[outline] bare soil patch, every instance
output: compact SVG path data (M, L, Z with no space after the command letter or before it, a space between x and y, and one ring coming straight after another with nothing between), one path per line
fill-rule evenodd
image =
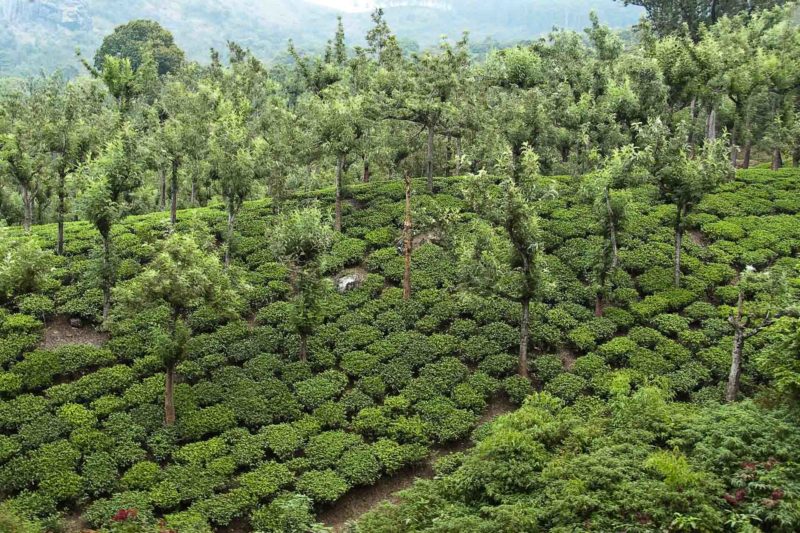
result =
M44 349L52 349L63 345L80 344L86 344L99 347L103 345L109 338L108 333L99 331L93 326L86 324L82 324L81 327L73 327L70 323L69 317L60 315L52 319L45 324L43 340L39 346Z
M332 528L334 533L346 533L351 523L370 510L385 501L395 503L399 502L398 493L403 490L408 488L418 479L432 479L435 474L433 468L434 463L441 457L454 453L466 450L473 446L470 438L436 448L423 462L406 468L392 475L382 478L372 486L355 488L351 490L331 506L320 511L316 517L319 521ZM491 401L479 421L479 425L491 421L496 417L514 410L517 407L504 397L497 397Z
M704 248L707 247L708 243L704 235L698 230L690 230L687 232L690 238L693 243Z

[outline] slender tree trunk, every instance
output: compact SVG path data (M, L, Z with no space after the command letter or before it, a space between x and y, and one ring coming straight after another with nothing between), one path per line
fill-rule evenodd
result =
M462 143L460 135L459 137L456 137L456 174L461 176L463 154L462 149Z
M364 157L363 174L362 179L363 183L369 183L371 175L370 170L370 165L368 157Z
M224 265L226 269L230 266L233 236L234 225L235 221L235 211L232 205L228 209L227 225L226 248L224 261Z
M166 368L165 389L164 401L165 413L165 423L168 427L174 425L176 419L174 401L175 369L175 364L173 363Z
M112 278L111 265L111 252L110 233L102 236L103 238L103 262L102 266L103 270L103 302L102 319L105 324L110 314Z
M191 182L190 199L190 204L193 208L196 204L196 184L194 180L194 178Z
M679 288L681 279L681 254L683 230L683 209L678 206L675 229L675 242L674 265L674 286Z
M519 351L518 372L520 376L528 378L528 352L529 330L529 322L530 302L529 298L524 298L521 303L522 309L522 314L520 328L520 344Z
M445 177L450 177L450 172L452 155L452 151L451 147L452 139L451 135L448 133L446 140L445 147L446 151L445 160L445 166L444 173Z
M337 233L342 231L342 200L341 185L344 163L344 155L339 154L337 161L337 166L335 180L335 210L334 229Z
M739 148L736 143L736 129L735 125L731 128L730 138L731 160L731 164L734 169L737 167L738 159Z
M434 146L434 129L432 124L428 125L427 138L426 167L427 189L429 193L433 193L433 168Z
M57 209L57 241L56 252L59 256L64 254L64 233L65 195L64 184L62 180L59 185ZM58 179L63 180L63 176Z
M716 140L717 136L716 113L716 109L712 106L709 111L707 118L706 127L706 138L711 141Z
M595 317L602 317L604 309L603 308L603 299L602 295L600 291L596 292L595 305Z
M616 227L614 221L614 215L610 200L610 192L607 187L605 190L605 198L607 211L609 218L609 236L612 249L612 268L616 268L618 265L618 248L616 231Z
M403 299L408 300L411 295L411 259L413 243L412 217L411 212L411 180L407 172L405 175L405 206L404 229L404 265L403 288Z
M33 217L33 200L29 189L27 185L22 185L23 217L23 228L26 233L30 233Z
M166 208L166 173L163 167L160 166L158 171L159 175L159 210L163 212Z
M177 207L178 185L178 178L179 164L177 159L172 159L172 167L170 193L171 197L170 218L171 224L174 228L176 224L177 218Z
M307 343L307 336L305 333L301 333L300 338L299 357L300 361L305 362L307 361L308 348Z
M687 143L690 147L690 157L693 159L695 155L694 130L697 113L696 108L696 97L693 97L690 103L690 125L689 132L687 136Z
M752 146L752 143L749 139L745 144L742 167L744 169L748 169L750 166Z
M731 322L734 327L734 338L732 348L732 361L724 399L728 402L734 402L738 396L741 372L743 349L745 337L744 326L742 318L743 312L744 293L740 288L736 316L732 318Z
M772 167L771 165L772 170L778 170L783 167L783 163L781 151L779 148L774 148L773 152L772 163Z

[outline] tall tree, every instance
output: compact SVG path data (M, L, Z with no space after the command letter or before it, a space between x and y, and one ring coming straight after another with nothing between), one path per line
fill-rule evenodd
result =
M174 389L176 378L176 367L185 357L187 343L193 333L189 324L189 318L198 308L210 309L217 316L223 319L234 318L237 314L240 298L215 255L201 248L191 236L172 234L164 240L157 254L136 277L117 286L114 292L114 319L121 319L135 315L143 310L166 306L170 311L168 323L156 327L152 332L155 346L162 357L165 369L164 417L166 426L175 424Z
M218 184L226 205L227 217L227 229L225 259L225 267L230 265L234 234L234 228L236 217L244 201L252 191L254 176L253 159L250 141L245 127L241 110L235 108L233 102L224 99L218 104L217 117L212 127L209 152L212 177Z
M682 241L686 217L705 195L711 192L725 179L732 175L732 168L725 152L725 147L721 141L707 141L703 146L701 153L695 157L691 156L684 143L685 135L682 131L673 132L659 119L639 130L638 140L644 147L640 152L639 160L650 175L658 189L662 202L674 204L676 208L674 221L675 241L674 266L674 283L676 287L680 285Z
M504 178L498 185L487 174L480 174L471 181L465 193L473 208L481 215L482 219L475 222L467 237L460 247L461 264L464 278L472 285L518 302L521 308L518 370L519 376L528 377L529 369L528 355L529 339L530 305L542 297L544 273L541 238L536 204L553 191L538 175L538 157L527 147L521 161L524 168L520 179Z
M322 295L321 262L325 253L330 249L333 235L329 225L323 221L321 212L315 208L300 209L282 215L275 227L271 229L273 253L289 266L293 293L293 312L290 318L290 323L298 335L300 342L298 355L301 361L306 361L308 353L307 340L322 317L320 302Z
M731 355L732 359L724 399L730 403L738 398L743 361L745 341L757 335L791 310L798 302L791 302L791 294L786 283L786 278L779 272L757 272L751 266L740 273L737 285L738 293L737 302L729 317L729 321L734 330Z
M156 61L159 75L163 75L178 70L184 62L184 53L175 43L172 34L154 21L148 20L134 20L116 27L112 33L104 38L94 57L94 66L99 70L105 70L105 57L110 56L129 60L133 70L137 70L144 60L147 53L151 54Z
M102 238L102 250L101 285L103 293L103 301L102 318L104 323L107 321L111 307L111 291L115 282L116 272L112 255L112 240L111 233L113 226L125 212L126 204L131 200L131 195L142 183L142 170L138 159L135 133L130 126L124 125L122 130L106 146L98 158L90 162L87 166L92 182L82 199L85 217L95 226Z

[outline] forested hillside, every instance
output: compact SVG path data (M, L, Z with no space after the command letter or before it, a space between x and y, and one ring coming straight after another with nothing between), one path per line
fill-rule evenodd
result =
M381 10L374 11L362 46L353 45L341 21L320 55L293 43L286 63L266 63L238 42L203 65L191 61L172 34L154 21L136 20L113 30L94 54L81 56L83 75L67 81L60 73L0 83L0 521L0 532L381 532L692 531L791 532L800 529L799 423L800 373L800 40L795 3L699 3L667 11L660 2L644 2L650 16L627 42L593 15L583 32L566 31L477 57L467 37L418 53L404 48Z
M337 14L341 14L348 33L358 37L359 45L370 25L370 12L363 9L340 11L331 5L311 0L229 0L225 2L176 0L169 2L86 0L0 0L0 27L5 28L0 37L0 76L24 76L61 69L70 77L80 73L80 64L74 57L76 48L91 54L113 28L134 19L149 19L157 21L175 34L177 41L192 60L208 64L210 48L225 51L228 39L250 48L262 61L285 60L287 43L291 39L305 48L318 52L323 49L328 35L335 30ZM474 0L459 0L455 2L441 2L442 8L428 8L425 3L378 2L374 5L386 5L386 15L405 47L413 49L436 45L443 34L455 38L468 30L477 44L488 40L505 44L538 38L556 26L580 30L587 22L589 10L598 10L605 22L615 28L623 28L636 23L642 11L610 0L572 0L555 3L538 0L496 0L490 3ZM355 3L360 6L370 4L364 1Z

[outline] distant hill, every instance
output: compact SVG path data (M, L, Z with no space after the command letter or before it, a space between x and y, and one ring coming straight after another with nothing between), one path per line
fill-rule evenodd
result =
M61 68L70 76L80 71L75 55L77 46L88 56L92 55L104 36L116 26L136 18L155 19L174 33L176 40L192 60L206 61L210 47L223 49L227 40L234 40L251 49L266 60L273 60L285 54L287 40L291 37L301 49L319 50L333 33L337 15L342 14L350 44L360 43L370 25L370 12L377 6L384 7L390 24L406 45L425 47L436 43L443 34L455 39L467 29L476 43L489 39L503 43L539 37L555 26L579 29L587 24L589 10L597 11L603 21L613 27L626 27L638 21L642 11L611 0L567 0L556 2L541 0L351 0L344 2L329 0L174 0L169 2L150 0L0 0L0 76L28 75Z

